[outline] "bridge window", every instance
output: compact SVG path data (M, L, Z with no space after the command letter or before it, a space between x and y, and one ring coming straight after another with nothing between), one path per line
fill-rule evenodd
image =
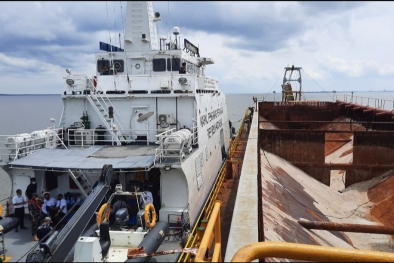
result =
M124 72L124 61L122 60L113 60L114 66L114 70L115 68L116 72Z
M167 59L167 71L179 71L180 65L180 58L170 58L172 59Z
M158 72L162 72L166 70L166 62L165 58L160 58L156 59L153 59L152 64L153 62L153 71Z
M98 60L97 63L97 72L101 73L99 74L102 75L108 75L109 73L110 68L110 64L109 60Z

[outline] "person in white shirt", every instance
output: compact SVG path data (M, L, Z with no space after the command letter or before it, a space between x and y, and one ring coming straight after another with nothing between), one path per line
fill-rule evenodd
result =
M13 203L15 216L19 219L18 222L15 227L15 232L18 232L18 227L19 225L21 229L26 229L28 228L24 226L24 217L25 215L24 210L25 210L24 206L27 202L23 196L22 197L22 193L21 189L17 189L16 192L17 195L13 197L12 201Z
M49 192L45 192L44 195L44 203L42 206L42 218L49 217L54 218L55 212L56 200L53 198L51 198Z
M54 225L57 225L58 223L64 216L67 212L67 203L65 199L64 199L62 194L60 194L57 196L56 209L56 213L54 219ZM61 228L60 227L58 224L57 229Z

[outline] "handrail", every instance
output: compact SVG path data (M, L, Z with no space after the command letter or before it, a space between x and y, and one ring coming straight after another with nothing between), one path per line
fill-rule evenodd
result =
M62 139L64 135L62 128L50 128L38 131L36 131L41 133L41 137L34 138L29 134L24 134L4 135L0 135L0 159L1 159L1 156L6 156L10 160L16 160L27 155L45 148L56 148L60 146L66 149L67 148ZM23 139L23 141L19 141L19 139ZM42 136L43 132L46 135ZM1 138L6 138L4 141Z
M257 259L269 257L274 257L292 259L325 262L394 262L394 253L382 252L366 250L361 250L314 245L302 244L286 242L279 242L267 241L265 242L256 242L245 246L238 250L232 259L232 262L250 262Z
M345 102L363 105L364 106L372 106L372 107L384 109L389 110L394 110L394 102L393 100L381 99L367 97L352 95L347 94L343 94L341 95L337 94L336 96L336 100L342 100ZM387 101L387 106L386 104Z
M213 206L219 192L220 188L225 176L225 161L221 168L217 179L202 209L200 214L197 219L186 243L185 248L192 248L196 246L197 240L197 230L199 223L203 217L208 218L211 214ZM243 130L244 130L244 125L245 121L248 117L249 108L247 109L242 122L235 139L232 142L230 146L229 155L231 157L233 156L237 146L239 140ZM179 258L177 262L186 262L189 260L190 254L182 253Z
M206 262L204 259L207 249L211 246L210 242L213 234L214 236L215 244L213 253L212 262L222 262L221 247L221 237L220 214L220 208L222 204L220 200L216 200L214 204L213 210L202 239L194 261L197 262Z
M95 90L98 90L102 92L102 94L100 92L96 92L94 95L99 96L103 102L107 107L108 109L108 105L105 101L106 98L110 106L112 106L115 113L114 119L117 123L122 129L126 129L122 126L122 122L127 128L127 125L125 121L123 119L120 114L117 110L112 103L110 99L106 94L102 88L100 84L96 78L97 87L95 87ZM93 79L88 79L90 83L90 84L94 86ZM103 93L104 96L102 96ZM119 117L119 121L118 119Z

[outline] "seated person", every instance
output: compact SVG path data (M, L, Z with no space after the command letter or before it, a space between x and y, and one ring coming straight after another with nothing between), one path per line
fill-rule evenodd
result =
M37 237L39 241L44 242L48 239L49 235L47 237L47 234L53 229L50 227L50 223L52 223L51 218L49 217L45 217L42 225L38 227L37 232Z
M49 217L54 217L55 213L56 200L52 197L50 197L50 193L49 192L45 192L44 195L44 203L41 207L42 213L42 218Z

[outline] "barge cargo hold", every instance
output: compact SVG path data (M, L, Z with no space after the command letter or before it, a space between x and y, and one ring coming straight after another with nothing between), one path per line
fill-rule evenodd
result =
M352 95L337 95L335 101L301 101L301 91L288 95L291 91L284 80L282 101L263 101L254 96L255 112L244 159L225 258L225 261L251 260L261 258L267 261L290 261L294 259L324 261L362 261L369 260L390 261L394 258L393 247L392 230L394 226L391 217L394 196L389 190L394 182L394 124L392 110L382 107L388 102L358 98ZM371 102L375 102L375 107L371 107Z

